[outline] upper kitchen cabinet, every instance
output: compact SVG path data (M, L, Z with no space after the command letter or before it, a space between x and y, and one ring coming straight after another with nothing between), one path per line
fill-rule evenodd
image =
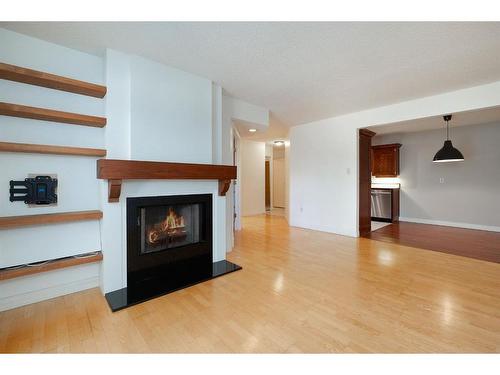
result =
M397 143L393 144L380 145L372 146L372 175L376 177L395 177L399 176L399 150L402 144Z

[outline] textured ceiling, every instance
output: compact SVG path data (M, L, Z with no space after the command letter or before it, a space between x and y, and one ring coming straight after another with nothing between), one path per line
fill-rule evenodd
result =
M500 80L500 23L392 23L388 22L268 23L181 23L177 22L141 23L110 22L102 23L31 23L1 22L0 26L13 30L91 53L103 55L106 47L140 55L210 79L222 85L228 93L251 103L269 108L283 123L293 125L338 115Z
M438 129L445 129L445 123L442 116L434 116L430 117L407 121L371 127L369 129L374 131L378 135L394 133L404 133ZM477 110L460 112L452 114L452 120L449 122L450 128L462 126L488 124L489 123L497 123L500 127L500 106Z

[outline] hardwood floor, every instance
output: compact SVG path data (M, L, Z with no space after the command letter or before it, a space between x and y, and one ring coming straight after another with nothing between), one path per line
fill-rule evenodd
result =
M443 226L424 224L405 222L395 222L390 225L368 233L365 237L370 239L441 252L492 262L500 263L500 233Z
M0 352L362 352L500 352L500 264L476 260L433 251L420 250L399 245L362 238L353 238L288 227L284 218L270 215L245 218L244 229L237 236L235 249L227 258L243 266L243 270L150 301L112 314L98 289L93 289L0 313Z

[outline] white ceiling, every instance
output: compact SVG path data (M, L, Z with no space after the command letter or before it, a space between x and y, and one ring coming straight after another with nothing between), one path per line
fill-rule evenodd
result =
M443 119L443 116L434 116L430 117L407 121L371 127L369 129L374 131L378 135L394 133L402 133L415 132L427 130L444 129L446 124ZM497 123L500 127L500 106L462 112L452 114L452 120L449 122L450 128L461 126L476 125L492 123Z
M13 30L91 53L103 55L106 47L140 55L210 79L222 85L229 94L254 104L268 108L283 122L292 125L421 97L500 80L500 23L459 23L453 22L431 23L352 22L254 23L190 23L168 22L144 23L109 22L101 23L1 22L0 26Z

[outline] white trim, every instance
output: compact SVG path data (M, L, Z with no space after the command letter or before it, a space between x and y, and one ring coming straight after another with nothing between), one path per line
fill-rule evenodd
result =
M400 217L399 220L405 222L412 222L417 223L437 225L462 228L469 229L484 230L494 232L500 232L500 226L490 226L474 224L466 223L454 222L434 220L426 219L414 218Z
M64 295L73 293L92 288L99 287L99 276L89 278L80 280L69 283L24 293L10 296L0 299L0 311L3 311L30 304L57 297Z
M311 230L316 231L338 235L349 237L354 237L352 238L360 237L358 231L351 231L345 228L338 230L332 229L332 227L328 225L319 225L307 223L305 224L301 222L296 222L292 223L289 223L289 226L298 228Z

